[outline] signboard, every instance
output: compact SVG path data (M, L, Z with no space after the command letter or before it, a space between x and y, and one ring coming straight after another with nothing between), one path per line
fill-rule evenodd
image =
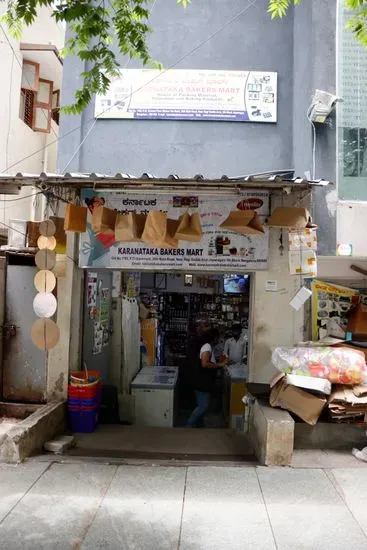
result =
M147 69L121 69L119 78L112 80L108 92L103 96L97 96L95 103L95 117L110 119L147 119L223 121L246 122L268 122L273 123L277 121L277 73L273 72L207 70L172 70L162 71Z
M261 190L250 190L240 194L208 195L198 195L194 196L183 193L159 194L149 193L143 194L107 191L104 193L91 190L82 190L82 200L89 206L87 233L81 234L79 264L83 268L100 268L123 269L131 271L167 271L172 270L194 272L239 272L267 269L269 238L267 227L263 235L243 235L229 231L223 231L219 227L231 211L237 209L255 209L263 223L269 214L269 192ZM200 214L203 236L199 243L179 241L178 249L168 249L156 248L144 243L127 243L115 242L114 237L110 235L96 234L91 228L91 214L95 207L102 204L125 214L130 212L147 213L151 210L160 210L166 212L171 219L177 219L189 208L191 213L196 212Z

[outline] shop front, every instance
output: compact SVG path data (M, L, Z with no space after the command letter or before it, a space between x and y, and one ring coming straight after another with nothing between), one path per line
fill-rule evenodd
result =
M196 406L191 374L195 341L203 328L213 327L220 332L214 347L215 360L220 363L224 355L229 356L229 364L219 369L203 425L218 435L220 430L243 437L246 429L246 407L243 400L248 382L268 384L272 376L271 351L279 342L289 346L303 338L303 311L294 311L288 304L300 287L300 278L290 275L288 256L282 244L283 231L270 229L265 225L270 213L270 197L273 207L278 204L294 205L299 196L304 202L305 192L284 195L283 189L272 190L265 188L210 192L205 189L182 191L176 187L169 191L134 192L82 190L82 200L89 208L87 231L80 236L79 264L84 272L83 337L81 363L91 370L99 371L105 384L101 413L101 422L122 422L121 430L134 430L140 435L148 429L158 437L158 430L175 428L176 434L186 432L182 439L184 448L188 438L195 438L197 431L186 429L191 413ZM131 213L147 216L151 210L163 211L169 218L177 220L186 212L199 214L202 235L195 241L180 241L176 247L153 246L144 242L117 241L108 224L98 230L93 220L93 212L102 206L124 216ZM254 211L259 222L254 229L251 225L227 228L225 223L234 211Z
M219 332L213 347L216 362L220 364L223 357L228 355L228 365L219 369L212 393L210 407L205 419L205 427L244 430L245 407L242 399L246 393L245 383L249 376L249 343L251 339L251 273L256 269L264 269L268 263L269 231L263 225L269 214L269 190L255 189L237 193L219 193L215 194L179 192L161 194L83 191L82 200L90 208L87 232L81 235L79 264L86 269L83 320L83 362L89 370L100 370L106 388L111 387L110 393L105 389L105 407L111 409L113 396L118 396L119 419L136 426L153 427L185 427L195 406L193 374L194 365L200 359L191 353L202 330L212 328ZM190 228L186 228L188 241L180 240L175 247L153 246L149 243L116 241L108 226L96 228L95 211L101 207L125 216L130 214L146 216L153 210L165 213L170 219L179 220L186 214L197 216L196 235L190 235ZM226 228L225 224L235 210L256 212L258 228L243 224L236 232Z
M57 220L68 226L66 250L56 254L56 262L63 257L67 269L57 272L57 324L61 340L48 352L46 397L48 401L68 399L68 384L77 371L102 377L103 389L98 429L95 433L86 435L84 441L97 435L92 445L101 453L109 454L111 439L117 442L126 441L132 453L143 442L148 442L141 451L165 450L168 454L206 454L202 442L211 440L213 456L222 455L232 445L231 455L245 455L243 444L249 419L246 395L256 396L254 385L269 387L276 372L272 355L276 348L293 348L311 337L311 300L307 301L312 285L311 279L317 277L316 230L304 229L311 226L310 209L313 186L326 183L292 180L253 178L242 181L165 181L143 178L136 181L92 175L88 177L47 177L48 185L68 188L67 212L59 208ZM210 392L210 408L205 410L204 430L189 429L191 415L197 404L191 370L200 361L201 351L197 344L209 328L218 329L217 337L210 342L213 353L206 362L219 366ZM70 214L72 210L85 213L84 224L70 225ZM293 219L274 220L279 210ZM37 185L33 178L21 178L30 185ZM138 229L138 220L144 220L142 233ZM175 453L170 445L175 440Z

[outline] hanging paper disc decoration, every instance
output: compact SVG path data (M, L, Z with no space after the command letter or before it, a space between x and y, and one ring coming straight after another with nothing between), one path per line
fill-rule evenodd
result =
M56 279L55 275L52 271L46 270L42 270L37 272L34 278L34 285L38 292L49 293L53 291L56 285Z
M33 307L34 311L38 317L44 318L48 318L53 316L56 311L57 307L57 301L54 295L51 293L39 292L35 297L33 301Z
M38 251L35 257L35 262L38 268L41 269L52 270L56 263L56 255L54 251L46 249L43 249Z
M56 240L54 236L49 237L45 236L40 236L37 241L37 245L39 249L43 249L54 250L56 247Z
M51 220L46 220L42 222L41 222L39 227L39 231L40 235L48 237L54 236L56 231L56 227L55 223Z
M60 332L59 328L53 320L49 319L42 319L37 320L33 325L31 331L31 335L33 343L41 350L50 350L59 342Z

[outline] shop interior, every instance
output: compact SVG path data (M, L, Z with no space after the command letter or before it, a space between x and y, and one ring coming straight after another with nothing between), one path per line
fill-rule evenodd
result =
M83 361L89 370L101 372L103 382L103 389L100 424L122 424L142 428L185 428L190 415L196 406L192 375L193 347L200 331L213 327L218 330L218 338L213 348L216 361L220 361L226 353L229 357L229 365L217 370L215 385L210 398L210 407L205 417L203 427L243 432L245 407L242 400L246 393L246 381L248 377L248 357L251 275L245 274L216 275L142 272L138 273L119 272L121 280L117 283L121 291L121 311L117 305L119 298L114 298L111 272L101 271L97 273L87 272L86 285L83 342ZM99 337L100 323L96 322L96 318L104 320L107 328L108 308L112 317L109 334L104 329ZM123 357L120 377L113 377L119 355ZM108 305L107 291L110 284L112 298Z
M245 384L248 377L248 361L250 276L242 274L216 275L207 276L187 274L140 273L139 303L141 346L141 368L131 383L131 391L134 398L134 424L161 427L185 427L190 414L195 407L195 403L192 379L192 349L200 331L210 326L218 329L219 337L214 347L215 358L218 363L224 354L229 355L229 364L218 372L209 410L205 418L205 428L226 428L243 430L244 410L242 399L246 391ZM174 393L173 398L164 400L162 393ZM163 391L146 393L146 388L152 390L156 387ZM236 337L235 352L231 341L235 332Z

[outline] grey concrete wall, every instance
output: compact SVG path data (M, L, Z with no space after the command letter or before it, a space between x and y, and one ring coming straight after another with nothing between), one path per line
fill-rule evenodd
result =
M256 171L287 169L292 167L292 86L291 82L293 62L293 14L281 21L271 21L266 11L267 0L259 0L238 19L179 63L176 68L241 70L245 69L278 71L279 77L279 103L277 124L260 124L215 122L99 120L81 150L69 167L74 171L95 171L108 173L121 171L137 175L148 172L158 175L178 174L184 176L201 173L209 177L217 177L226 174L233 176ZM175 0L164 0L156 3L151 16L151 23L155 31L151 38L151 54L168 68L210 36L245 7L243 0L219 1L194 1L186 11L176 5ZM82 131L60 141L58 169L63 169L71 157L79 140L83 138L90 124L85 122L93 118L95 105L90 105L81 117L62 117L61 134L83 123ZM75 60L65 60L63 102L69 102L81 68Z
M329 91L336 91L335 62L336 0L304 0L281 21L272 21L266 11L268 0L259 0L231 24L209 40L210 36L245 8L243 0L220 1L196 0L185 11L172 0L157 0L151 15L151 25L155 30L150 40L152 56L168 67L179 62L175 68L208 69L245 69L278 71L278 124L219 122L98 120L83 146L68 167L69 171L114 173L120 171L137 175L148 172L158 176L166 176L171 173L188 176L200 173L208 177L219 177L223 174L234 176L262 171L294 168L297 175L303 176L305 172L312 171L312 129L306 115L314 90L320 88ZM320 228L320 255L335 254L335 220L336 198L335 188L316 191L311 211ZM61 117L61 134L76 130L60 141L58 167L63 172L94 120L94 103L81 116ZM317 129L316 176L336 182L336 166L335 122ZM84 68L77 59L65 59L62 103L70 103L75 89L81 84L80 74ZM129 62L122 59L123 67ZM137 66L133 61L129 68Z
M293 164L297 175L303 176L306 171L310 171L312 176L312 127L306 116L307 110L310 105L315 90L319 89L334 93L336 89L336 24L337 4L335 0L304 0L294 11L294 37L293 90L294 95L293 110ZM315 177L327 179L335 184L326 189L319 189L315 190L311 208L312 214L320 228L319 255L335 255L336 243L336 206L337 202L336 183L336 119L332 117L327 125L316 125L316 166Z

